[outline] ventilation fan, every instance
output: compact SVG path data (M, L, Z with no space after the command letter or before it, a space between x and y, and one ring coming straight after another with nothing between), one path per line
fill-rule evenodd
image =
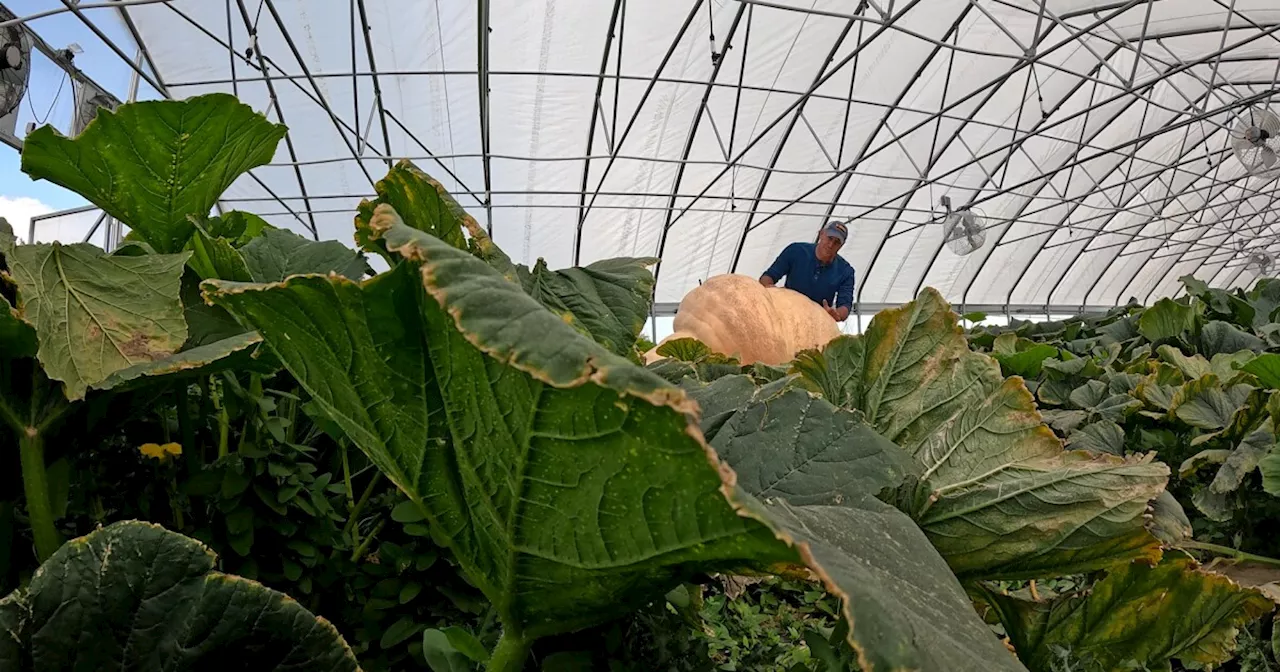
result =
M19 23L0 28L0 131L13 136L16 126L18 106L27 89L30 72L30 55L32 48L31 38ZM0 24L18 18L0 4Z
M1248 260L1246 265L1248 269L1257 271L1260 276L1270 276L1274 270L1275 264L1275 260L1273 255L1260 249L1249 253Z
M1276 153L1280 150L1280 117L1268 109L1251 107L1241 114L1236 126L1232 129L1230 145L1236 157L1244 166L1249 174L1258 175L1276 169L1280 163Z
M981 248L985 243L986 238L985 221L981 214L967 207L953 212L949 196L943 196L940 201L946 212L944 219L944 241L949 249L956 255L965 256Z
M75 112L72 131L73 136L78 136L97 115L99 110L103 108L114 110L118 106L118 102L113 96L87 81L83 81L79 78L73 78L73 85L75 92Z

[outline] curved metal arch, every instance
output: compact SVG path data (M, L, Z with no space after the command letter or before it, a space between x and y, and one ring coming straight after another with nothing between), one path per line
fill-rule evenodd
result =
M1149 88L1173 75L1203 63L1203 59L1210 59L1221 53L1233 50L1274 33L1280 31L1280 23L1264 31L1205 55L1199 60L1180 64L1133 88L1137 90ZM1002 153L1017 143L1012 142L995 148L974 159L937 176L931 177L922 186L932 185L965 169L972 164ZM1058 120L1041 130L1047 130L1055 128L1084 114L1090 109L1101 107L1121 99L1130 94L1126 91L1104 100L1093 103L1090 107ZM1039 178L1032 178L1010 186L1006 185L1003 192L983 197L973 201L972 205L979 205L1010 191L1032 184ZM1102 155L1128 146L1137 141L1130 141L1076 162L1076 166ZM889 207L900 199L900 195L884 201L873 209ZM929 122L925 120L902 135L908 135ZM867 155L871 156L888 147L891 143L886 143ZM826 184L825 182L800 197L806 197ZM1070 168L1068 164L1061 169ZM1252 96L1243 100L1252 100ZM1196 115L1200 117L1209 115Z
M1145 134L1139 141L1131 141L1115 147L1112 151L1121 149L1125 146L1132 144L1144 144L1155 138L1181 127L1194 123L1200 120L1196 117L1216 115L1232 106L1223 106L1225 107L1213 109L1212 114L1200 115L1195 115L1190 118L1181 120L1176 116L1155 132ZM1045 240L1042 240L1040 246L1035 253L1027 258L1027 262L1024 266L1009 293L1010 297L1024 277L1026 272L1034 263L1050 237L1061 225L1043 233L1046 234ZM1106 155L1105 153L1093 155L1083 160L1072 161L1072 165L1079 165L1098 157ZM1108 178L1121 165L1123 165L1123 161L1106 174ZM1208 135L1206 138L1194 146L1193 149L1198 148L1208 141ZM1111 214L1107 221L1109 222L1120 213L1116 212ZM1077 204L1068 212L1066 216L1075 211ZM1103 228L1107 225L1103 223ZM1065 218L1059 222L1065 221ZM1075 155L1078 156L1079 152Z
M702 117L710 114L707 104L722 66L728 60L727 55L743 15L747 11L748 5L741 3L727 34L721 56L713 67L700 102L695 110L694 115L672 186L668 201L666 220L661 231L657 253L658 262L654 270L654 291L656 294L658 278L663 264L663 258L673 210L679 194L679 190ZM749 34L752 17L748 17L747 34ZM747 54L744 47L744 60Z
M1267 209L1275 208L1277 202L1280 202L1280 187L1274 190L1272 199L1268 204ZM1189 273L1193 276L1201 270L1212 255L1207 255L1200 260L1200 264ZM1274 229L1280 222L1280 213L1278 213L1277 220L1266 226L1267 229ZM1166 272L1165 276L1161 278L1161 283L1167 280L1168 274L1171 270ZM1274 240L1271 245L1265 249L1269 249L1278 243ZM1223 268L1231 261L1229 259L1223 262Z
M993 86L1000 86L1015 74L1035 61L1026 58L997 79L987 83L944 107L937 113L918 123L900 135L907 136L932 122L936 117L952 110L987 91ZM975 157L975 161L957 167L938 177L929 179L918 188L938 183L938 181L964 169L973 163L1002 152L1014 145L1016 140L996 148L981 157ZM1079 36L1087 33L1105 21L1099 21L1071 34L1066 38L1042 52L1038 52L1038 57L1042 57L1078 40ZM804 199L826 186L857 164L852 164L823 181L800 196L796 200ZM891 140L864 154L863 160L871 157L893 145L897 140ZM1042 131L1056 127L1080 115L1082 111L1052 123ZM870 209L889 208L900 199L900 194ZM757 228L773 217L781 214L787 208L783 208L756 224ZM1127 6L1135 5L1142 0L1128 0ZM1117 100L1126 94L1120 94L1110 100Z
M742 234L738 239L730 269L731 273L736 272L750 227L772 174L792 132L799 121L810 96L804 96L799 101L794 114L790 118L777 144L757 187ZM809 90L814 92L826 78L827 69L852 29L856 19L850 19L832 45L816 74ZM868 45L888 29L883 26L865 42L858 44L851 56L855 57ZM673 224L670 212L666 229ZM850 61L846 58L839 67ZM863 9L865 5L860 3L859 9Z
M1149 303L1156 290L1169 279L1170 274L1186 259L1186 255L1194 246L1188 245L1186 249L1182 250L1173 261L1159 276L1153 283L1143 300L1144 305ZM1228 216L1218 218L1209 224L1200 226L1210 228L1216 224L1234 217L1251 197L1237 199L1232 205L1230 202L1222 204L1229 206ZM1222 251L1223 245L1231 235L1240 233L1240 231L1222 231L1224 241L1215 246L1215 251L1209 253L1200 260L1200 265L1196 270L1203 266L1208 259ZM1280 198L1280 188L1272 194L1267 208L1273 207ZM1263 230L1273 228L1275 223L1261 228L1255 235L1264 237ZM1125 287L1127 291L1136 278L1136 274ZM1155 250L1147 254L1147 261L1142 266L1149 262ZM1232 259L1238 256L1240 252L1233 252ZM1257 215L1263 213L1253 213Z
M623 2L623 0L614 0L609 29L601 61L600 74L598 78L587 136L585 156L591 157L593 148L598 116L601 108L601 99L613 41L615 37L618 19ZM575 231L573 246L573 266L579 266L582 228L585 220L583 211L590 173L590 159L583 161L583 170L579 200L578 224ZM618 104L615 99L615 111Z
M839 203L840 198L854 175L853 169L864 160L867 150L887 125L889 119L901 101L907 96L943 48L936 44L933 50L899 92L893 106L887 108L874 129L867 137L849 168L845 171L826 211L824 221L830 219ZM964 8L940 41L944 42L952 37L968 16L972 3ZM869 267L873 265L881 250L887 237L882 237L872 257ZM863 284L859 283L855 300L855 305L859 303ZM962 130L974 115L969 115L961 124ZM750 232L749 228L743 233L743 241Z

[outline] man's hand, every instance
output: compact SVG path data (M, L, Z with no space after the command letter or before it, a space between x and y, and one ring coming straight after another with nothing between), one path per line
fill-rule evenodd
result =
M775 287L775 282L772 278L767 275L762 275L759 280L761 285L767 288Z
M831 307L828 301L824 300L822 304L823 309L837 322L842 322L848 317L849 309L844 307L836 308Z

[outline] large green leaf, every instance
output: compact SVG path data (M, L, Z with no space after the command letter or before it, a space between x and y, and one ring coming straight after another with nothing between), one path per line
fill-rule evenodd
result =
M1023 600L1008 595L989 593L987 599L995 608L1018 655L1033 672L1057 671L1064 650L1081 669L1117 672L1147 669L1169 669L1168 661L1175 658L1189 664L1217 665L1231 658L1238 628L1272 609L1271 601L1259 591L1242 588L1223 576L1199 570L1191 559L1172 555L1153 567L1138 562L1116 568L1085 594L1066 596L1045 602Z
M1264 353L1243 364L1240 369L1255 376L1261 385L1270 389L1280 389L1280 354L1270 353Z
M691 424L695 406L669 384L585 339L475 257L400 224L386 234L390 249L412 261L362 284L332 277L298 276L270 287L214 283L210 297L260 332L276 354L320 406L397 486L422 507L471 579L491 599L507 628L529 638L580 628L622 614L694 571L796 559L766 528L738 515L720 492L725 486ZM426 260L421 278L415 263Z
M916 457L924 467L922 482L900 497L897 504L916 520L961 578L1034 577L1095 569L1137 557L1158 558L1158 543L1142 526L1148 503L1162 491L1169 471L1149 455L1124 457L1063 451L1061 443L1041 421L1030 394L1018 378L1005 380L994 360L969 350L952 312L936 291L928 287L915 302L876 315L865 335L836 338L822 353L803 353L795 367L814 390L827 395L834 389L841 405L862 410L874 428Z
M206 217L224 191L246 171L269 162L286 131L229 94L213 93L178 101L149 101L127 104L116 111L102 110L84 132L72 140L61 136L52 126L42 126L25 137L21 168L35 179L46 179L78 193L137 232L160 253L175 253L183 249L194 227L188 216Z
M998 361L1006 375L1017 375L1027 379L1033 379L1039 375L1044 360L1058 356L1059 350L1053 346L1035 343L1018 337L1013 334L1003 334L995 340L991 356Z
M1080 428L1071 434L1066 444L1073 449L1087 450L1098 453L1108 453L1116 455L1123 455L1125 438L1123 429L1114 422L1107 420L1100 420Z
M1142 407L1142 402L1126 393L1112 394L1108 384L1098 380L1090 380L1080 387L1072 391L1069 397L1070 402L1094 418L1115 422L1122 421L1126 416L1136 411Z
M1223 321L1211 321L1203 327L1200 336L1200 353L1206 356L1211 357L1217 354L1231 354L1242 351L1251 351L1259 354L1266 348L1266 344L1258 337L1242 330L1234 325Z
M49 377L65 383L66 396L72 400L82 399L87 389L120 369L167 357L180 347L188 335L179 294L181 277L188 254L127 257L108 256L100 249L88 244L61 245L51 244L13 246L3 251L20 291L22 317L35 327L39 343L38 357Z
M284 229L270 229L248 242L239 252L253 281L263 283L280 281L292 275L335 273L358 281L370 269L362 254L336 241L312 241ZM236 278L222 277L231 280Z
M542 305L559 314L615 354L625 354L632 350L649 314L655 278L648 268L656 259L618 258L599 261L584 267L551 271L541 259L528 274L523 273L523 267L517 267L526 291Z
M1174 339L1195 328L1195 311L1192 307L1165 297L1143 312L1138 322L1138 329L1141 335L1149 341L1155 343Z
M717 454L736 471L738 484L761 501L768 518L795 540L803 542L829 590L843 598L843 614L850 625L850 640L858 646L864 669L985 670L1017 669L1017 664L975 614L962 587L925 536L906 515L874 498L876 492L895 485L920 468L911 457L868 427L855 412L843 410L797 389L774 385L758 390L746 376L730 376L694 390L693 397L704 409L702 427ZM917 639L919 632L929 632L927 646Z
M1187 383L1175 394L1170 408L1175 416L1192 427L1210 430L1221 430L1231 423L1233 416L1248 400L1253 387L1242 384L1224 387L1216 375L1209 374Z
M199 542L149 523L124 520L63 545L37 572L28 586L0 600L0 668L11 672L116 669L174 672L203 669L349 671L360 669L351 651L335 628L285 595L248 580L214 571L216 556Z

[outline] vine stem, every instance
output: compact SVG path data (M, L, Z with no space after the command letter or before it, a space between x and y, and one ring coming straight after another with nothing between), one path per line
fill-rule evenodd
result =
M1237 561L1249 562L1271 566L1280 567L1280 559L1257 555L1245 552L1225 546L1210 543L1188 540L1178 544L1180 548L1200 550L1214 553L1220 555L1229 557Z
M62 544L56 529L49 497L49 491L44 454L43 438L35 427L28 427L20 434L20 457L29 522L34 538L38 561L42 563L50 557Z
M522 672L532 644L510 629L505 629L502 634L493 651L486 667L486 672Z

